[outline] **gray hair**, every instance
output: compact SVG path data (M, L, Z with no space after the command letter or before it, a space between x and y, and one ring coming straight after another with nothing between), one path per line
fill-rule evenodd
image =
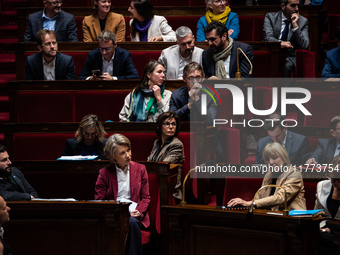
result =
M176 31L176 39L178 40L179 38L183 38L190 34L193 35L192 31L189 27L185 26L183 26L179 27Z
M125 136L121 134L115 134L111 136L110 136L107 141L105 146L104 151L105 156L112 164L115 163L114 156L118 146L125 145L129 147L130 150L131 148L131 144L129 139Z
M116 42L116 38L115 33L111 32L113 31L108 30L105 30L101 31L98 37L98 41L102 41L107 42L112 41L114 43Z

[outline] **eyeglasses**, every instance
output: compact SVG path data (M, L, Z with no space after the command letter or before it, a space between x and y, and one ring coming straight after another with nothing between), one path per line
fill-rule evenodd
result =
M60 4L62 4L63 1L61 0L53 2L47 1L46 2L54 6Z
M170 122L172 123L168 122L164 122L163 125L167 127L170 127L170 125L174 127L176 127L177 123L176 125L176 122Z
M216 4L226 3L228 1L226 0L217 0L213 2Z
M109 51L114 47L112 46L110 47L99 47L97 48L101 51L105 51L103 50L108 51Z
M202 76L198 76L194 77L192 76L188 76L190 77L186 78L193 82L198 82L202 81Z

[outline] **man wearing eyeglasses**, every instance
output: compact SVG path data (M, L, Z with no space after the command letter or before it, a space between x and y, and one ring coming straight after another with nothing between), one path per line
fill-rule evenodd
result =
M319 139L317 148L312 155L311 158L306 161L306 164L325 164L329 162L330 160L339 155L340 155L340 116L336 116L331 119L330 124L330 134L334 137L330 139Z
M197 62L192 62L185 66L183 73L183 79L187 85L173 91L170 101L170 111L174 111L180 117L182 121L212 121L216 118L218 107L210 96L207 96L207 115L201 115L201 93L206 93L201 90L203 86L201 84L205 76L203 71L203 67ZM204 89L209 91L212 95L215 93L211 93L210 89L204 87Z
M281 11L274 13L267 13L265 17L263 28L264 36L264 41L281 41L281 48L287 48L287 54L285 66L284 71L284 77L291 77L291 73L295 71L295 50L300 49L308 49L309 45L308 24L308 20L304 17L299 14L299 0L281 0Z
M195 38L190 28L184 26L180 26L176 31L177 44L169 47L163 50L160 57L159 56L159 61L163 63L166 75L166 79L183 79L183 70L186 65L193 61L202 64L202 57L203 49L195 47Z
M63 41L78 41L77 33L77 29L74 15L72 15L61 10L62 0L54 0L48 1L46 0L43 2L45 7L43 10L29 15L25 34L24 38L24 42L33 42L37 41L36 35L39 30L45 29L55 31L59 42Z
M95 80L108 80L131 79L139 79L138 73L133 63L131 53L128 51L117 46L115 34L111 31L107 30L100 31L98 38L98 48L94 50L89 53L85 64L81 72L78 77L78 79Z
M39 51L38 53L28 56L26 61L25 68L25 80L71 80L75 79L75 68L73 59L71 56L60 53L58 50L57 36L55 32L51 30L39 30L37 34L37 43Z

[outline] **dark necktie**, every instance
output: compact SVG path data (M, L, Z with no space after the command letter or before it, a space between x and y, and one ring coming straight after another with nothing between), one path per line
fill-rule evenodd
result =
M288 34L289 28L289 21L287 20L285 20L285 24L286 24L284 29L282 33L281 40L282 41L287 41Z

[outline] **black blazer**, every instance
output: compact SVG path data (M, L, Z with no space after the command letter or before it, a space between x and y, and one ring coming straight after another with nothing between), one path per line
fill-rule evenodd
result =
M35 198L39 197L38 196L37 192L35 190L28 182L25 178L21 171L14 167L11 167L11 175L12 177L18 185L23 191L24 192L19 192L15 190L12 184L2 178L0 178L0 194L4 199L6 201L30 201L31 199L31 195Z
M254 59L253 50L251 46L247 44L235 41L234 40L233 45L231 52L229 70L230 78L235 78L235 76L237 69L237 48L241 48L247 56L253 65ZM205 78L208 78L212 76L215 76L215 63L213 59L213 53L210 47L205 50L204 51L202 55L202 62L205 74ZM240 65L240 70L242 78L244 78L249 77L250 65L249 63L242 53L240 51L239 55Z
M78 142L77 143L76 138L71 138L66 140L65 145L63 156L69 156L82 155L81 153L83 144L82 142ZM107 140L105 137L102 142L98 141L95 141L96 149L96 155L98 155L98 159L106 159L106 157L104 155L104 148Z
M71 80L75 79L75 69L74 62L72 57L59 52L57 52L55 64L55 80ZM25 80L44 80L43 62L42 57L42 51L35 54L28 56L26 61L25 68Z
M133 63L131 53L128 51L117 46L115 50L115 55L113 61L113 76L115 76L119 79L139 79L138 73ZM102 71L102 56L98 48L89 53L85 64L83 68L78 77L78 79L85 79L90 76L92 76L92 70L96 70L98 69Z
M68 13L61 10L57 19L55 26L55 32L57 35L57 42L64 41L78 41L77 32L77 28L74 15ZM42 19L43 10L33 13L28 16L28 20L24 37L24 42L36 42L37 40L36 35L38 31L43 29L43 17Z

